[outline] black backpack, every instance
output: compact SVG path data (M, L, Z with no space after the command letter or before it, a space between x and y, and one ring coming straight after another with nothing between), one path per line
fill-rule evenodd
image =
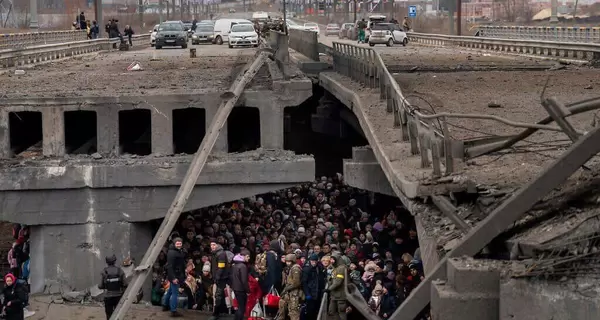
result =
M121 292L123 285L121 278L121 271L119 267L111 266L104 269L105 276L105 280L104 286L107 291L116 292Z

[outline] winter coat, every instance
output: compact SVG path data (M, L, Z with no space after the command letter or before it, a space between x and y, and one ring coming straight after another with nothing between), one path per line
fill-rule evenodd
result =
M322 271L322 267L318 264L314 267L308 263L303 269L302 278L302 286L304 293L306 297L311 297L312 300L318 300L323 292L322 288L324 287L325 280L324 275Z
M167 255L167 277L170 282L176 279L180 282L184 282L186 277L185 273L185 269L186 265L184 253L180 250L176 249L174 245L171 245L168 250Z
M258 281L253 277L249 275L248 278L248 283L250 291L247 302L245 314L244 316L246 317L250 317L250 313L256 304L258 300L259 301L263 294L260 286Z
M5 308L6 315L5 319L10 320L24 320L24 304L27 298L27 294L25 288L20 284L16 283L8 287L5 287L2 292L4 296L4 303L3 307ZM10 302L10 306L7 306L8 302Z
M248 282L248 268L244 260L243 256L240 255L236 255L233 260L233 265L231 269L231 287L233 291L240 291L250 293L250 288Z
M229 283L230 279L230 270L231 266L229 266L227 254L225 250L221 246L213 253L212 260L215 263L211 263L212 273L215 284L223 286Z

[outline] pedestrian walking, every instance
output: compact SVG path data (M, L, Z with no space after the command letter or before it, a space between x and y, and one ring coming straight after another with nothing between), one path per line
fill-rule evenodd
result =
M107 319L110 319L120 300L126 287L124 271L119 267L116 266L117 257L113 253L113 255L105 258L107 266L102 272L102 280L98 287L107 291L104 298L105 312Z

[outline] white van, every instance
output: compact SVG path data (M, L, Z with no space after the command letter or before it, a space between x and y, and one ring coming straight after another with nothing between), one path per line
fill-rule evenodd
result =
M248 24L253 25L253 23L246 19L220 19L216 21L214 27L214 37L213 43L221 45L225 42L228 42L228 36L230 32L233 25L240 24Z
M266 12L254 12L252 16L252 19L253 21L256 20L263 22L269 20L269 14Z

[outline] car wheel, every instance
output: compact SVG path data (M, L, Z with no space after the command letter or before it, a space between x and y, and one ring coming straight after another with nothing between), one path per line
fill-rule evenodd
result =
M157 50L162 49L162 46L155 46L155 47Z
M186 49L188 47L187 43L182 45L182 49Z
M152 44L151 43L151 47L154 47L156 45Z
M232 45L228 45L228 46L230 49L234 47Z
M402 45L405 46L408 44L408 39L406 38L404 38L402 42Z
M374 43L370 43L369 41L369 46L373 47L376 45Z
M215 41L217 43L215 44L222 45L223 43L223 41L221 37L219 36L218 36Z
M386 45L389 47L393 46L394 42L395 41L391 38L390 38L387 43Z

